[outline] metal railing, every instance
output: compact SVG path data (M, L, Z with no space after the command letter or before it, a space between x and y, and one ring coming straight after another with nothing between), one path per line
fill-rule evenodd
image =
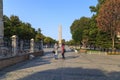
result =
M17 40L17 42L16 45L17 43L16 48L16 55L12 54L14 53L13 50L14 52L13 48L14 49L12 45L12 40L6 39L4 39L2 44L0 46L0 59L7 58L11 57L16 56L22 55L30 53L30 46L31 48L30 44L30 40ZM34 52L40 51L42 49L42 45L41 41L37 42L34 42Z

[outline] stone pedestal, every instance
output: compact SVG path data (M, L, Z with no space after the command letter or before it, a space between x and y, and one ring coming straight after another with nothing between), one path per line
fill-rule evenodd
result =
M32 38L30 42L30 52L33 53L34 51L34 39Z
M17 37L18 36L14 35L12 37L12 49L13 55L14 57L17 53Z

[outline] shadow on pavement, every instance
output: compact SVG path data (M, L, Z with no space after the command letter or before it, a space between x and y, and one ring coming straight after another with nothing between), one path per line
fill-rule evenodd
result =
M50 64L51 63L50 60L52 57L50 56L46 57L42 56L43 57L40 56L38 57L36 57L33 59L22 62L16 64L5 68L1 70L0 71L0 76L3 75L7 74L9 72L22 69L33 67L42 65L46 64ZM46 53L44 54L47 55L50 53L48 52Z
M39 72L32 74L21 79L18 80L120 80L120 72L109 72L109 73L96 69L91 69L77 68L60 68L56 69L53 69Z
M45 52L44 56L40 57L35 57L34 59L28 60L24 62L21 62L11 66L7 67L2 70L0 70L0 76L3 75L7 74L9 72L22 69L33 67L47 64L50 64L52 62L49 60L53 59L53 53L50 52L52 51L48 51L46 52ZM79 57L80 56L66 56L66 60L69 59L71 59ZM60 57L58 60L61 59ZM69 54L69 52L66 53ZM60 53L59 55L61 55ZM51 57L51 55L52 55L52 56Z
M49 69L42 71L35 72L35 73L31 73L31 74L20 79L18 80L120 80L120 72L108 72L98 69L92 69L88 68L76 67L77 68L65 67L65 69L63 65L60 65L59 62L59 59L55 62L58 63L59 67L60 68L54 69ZM6 76L8 72L10 72L16 70L24 69L38 66L48 64L52 63L51 62L50 60L54 57L49 55L53 54L50 52L52 51L47 51L46 53L45 51L45 56L41 57L37 57L31 60L30 60L16 64L16 65L9 67L4 70L1 70L0 73L0 79L4 80L4 77L1 76ZM67 55L68 54L70 53L68 52L66 52L66 58L65 60L77 58L81 57L78 55L74 56L74 53L71 54L73 55ZM21 72L17 74L22 74L22 72ZM30 73L29 71L25 73ZM47 67L49 67L48 65ZM34 72L34 69L33 71Z

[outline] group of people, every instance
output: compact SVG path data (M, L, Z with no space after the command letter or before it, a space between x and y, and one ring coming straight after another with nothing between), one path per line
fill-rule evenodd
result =
M54 58L57 59L58 59L58 51L59 45L56 43L55 42L54 49ZM65 45L63 44L59 47L61 47L61 54L63 59L65 59L65 54L64 56L65 50Z

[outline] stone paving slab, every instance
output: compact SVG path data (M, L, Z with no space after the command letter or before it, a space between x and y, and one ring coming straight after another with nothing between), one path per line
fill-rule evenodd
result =
M67 51L65 54L66 58L64 61L61 57L61 54L59 54L59 58L60 59L56 60L53 58L53 54L51 52L52 49L45 49L45 54L44 56L35 58L35 59L20 63L16 64L17 65L12 66L0 71L0 80L120 80L120 56L118 55L113 56L107 55L87 54L80 54L73 52Z

